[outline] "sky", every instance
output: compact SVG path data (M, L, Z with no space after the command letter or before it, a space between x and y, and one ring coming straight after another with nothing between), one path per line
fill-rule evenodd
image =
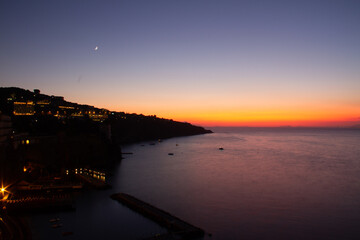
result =
M116 111L152 115L205 126L347 126L360 124L360 1L342 0L281 1L201 0L132 0L125 1L94 0L46 0L42 1L0 0L0 86L5 87L15 86L31 90L40 89L43 94L64 96L66 100Z

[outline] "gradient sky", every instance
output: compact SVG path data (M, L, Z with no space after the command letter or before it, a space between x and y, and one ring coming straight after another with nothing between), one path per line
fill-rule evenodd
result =
M32 90L38 87L44 94L64 96L66 100L114 110L151 115L208 126L222 125L243 126L335 126L360 124L360 1L336 0L312 1L200 0L131 0L125 1L57 0L32 1L0 0L0 85L4 87L16 86Z

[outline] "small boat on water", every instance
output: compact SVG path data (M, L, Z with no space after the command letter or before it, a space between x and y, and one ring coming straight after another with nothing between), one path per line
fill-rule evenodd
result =
M58 228L64 226L60 223L58 224L54 224L53 223L52 228Z
M224 150L224 148L220 147L219 150Z
M49 222L52 223L60 221L60 218L52 218L54 219L50 219Z

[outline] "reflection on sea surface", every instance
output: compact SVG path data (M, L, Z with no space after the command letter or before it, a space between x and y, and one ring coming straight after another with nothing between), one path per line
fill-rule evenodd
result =
M356 239L360 237L360 147L360 132L347 130L287 129L237 129L229 131L228 129L215 129L215 134L173 139L168 140L155 146L130 146L125 149L135 153L124 160L117 180L121 187L125 191L164 208L213 234L213 239ZM168 156L167 152L173 152L175 156ZM219 152L219 147L225 148Z
M142 143L124 146L122 151L134 153L127 155L115 168L112 176L106 176L106 181L112 184L113 188L101 191L84 191L78 195L75 212L65 212L37 215L32 217L32 226L34 230L34 239L44 239L48 236L55 236L51 239L62 239L62 232L73 231L74 235L66 237L70 239L140 239L166 232L165 229L126 208L109 197L112 193L125 192L167 211L212 234L211 239L360 239L360 147L360 132L347 130L303 129L215 129L216 133L191 137L168 139L154 144ZM63 226L58 229L52 229L47 221L55 217L62 219Z

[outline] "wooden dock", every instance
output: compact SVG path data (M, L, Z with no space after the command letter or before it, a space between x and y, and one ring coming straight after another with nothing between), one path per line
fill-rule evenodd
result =
M119 193L111 195L112 199L116 200L132 209L137 212L155 221L159 224L165 227L172 232L172 233L181 237L181 239L187 239L200 238L204 236L205 232L201 229L190 224L164 211L125 193Z

